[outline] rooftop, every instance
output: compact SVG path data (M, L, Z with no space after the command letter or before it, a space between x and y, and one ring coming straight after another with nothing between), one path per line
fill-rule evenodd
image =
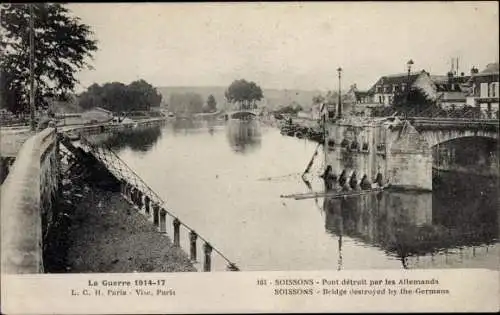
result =
M376 86L379 85L389 85L412 84L421 74L425 73L429 74L424 70L422 70L418 72L409 73L411 74L406 73L394 74L382 76L382 77L367 91L372 92L374 91Z
M498 62L496 63L491 63L487 65L485 69L478 74L479 75L497 74L499 73L499 64Z

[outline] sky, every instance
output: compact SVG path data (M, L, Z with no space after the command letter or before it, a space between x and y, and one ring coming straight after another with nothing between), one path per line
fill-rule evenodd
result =
M473 65L482 70L488 63L498 62L499 48L498 4L494 2L394 2L272 3L117 3L67 4L68 8L93 30L99 48L91 62L94 70L84 70L77 74L80 92L94 82L99 84L115 81L126 83L142 78L155 86L228 86L233 80L242 78L254 81L264 88L319 90L339 89L337 68L342 67L342 88L355 84L361 89L368 89L380 76L406 72L408 59L415 61L412 70L425 70L433 74L445 75L451 66L451 58L459 57L459 71L468 73Z

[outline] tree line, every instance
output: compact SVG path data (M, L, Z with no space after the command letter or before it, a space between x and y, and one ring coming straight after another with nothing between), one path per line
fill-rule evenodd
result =
M102 85L96 84L91 85L87 90L79 95L79 104L82 109L90 109L94 107L100 107L115 112L142 111L147 111L152 107L156 107L160 106L162 99L161 94L150 84L144 80L140 79L127 85L119 82L106 83Z

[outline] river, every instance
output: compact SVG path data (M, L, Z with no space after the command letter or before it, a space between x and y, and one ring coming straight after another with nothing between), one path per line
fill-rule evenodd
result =
M327 200L323 198L299 200L280 198L281 195L325 190L319 175L324 167L324 156L321 145L307 178L309 183L305 183L300 177L318 145L314 142L281 135L277 128L262 125L257 122L240 124L231 122L178 120L169 122L163 126L140 131L111 135L106 141L129 166L165 200L169 210L207 239L243 270L314 270L430 268L498 268L500 248L499 242L498 179L448 173L434 174L434 189L432 193L419 193L387 192L344 199Z

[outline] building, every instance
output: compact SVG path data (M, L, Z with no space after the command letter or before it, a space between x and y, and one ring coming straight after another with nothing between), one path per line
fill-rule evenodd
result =
M429 73L424 70L411 74L406 73L383 76L369 89L367 94L371 96L371 103L374 104L389 106L393 103L395 93L405 92L412 88L418 88L424 92L430 99L436 99L436 93L435 86L430 77Z
M466 101L470 104L479 107L482 113L488 118L494 118L498 117L499 105L499 63L489 63L484 70L478 73L474 73L471 77L471 92Z
M467 105L467 97L470 92L470 83L471 77L470 75L466 76L463 72L458 76L453 71L449 71L446 76L438 75L431 75L431 79L434 83L436 96L436 104L441 108L446 110L449 109L457 109L462 108Z
M357 89L357 85L353 83L343 99L343 109L345 113L357 116L366 116L370 114L369 109L369 105L373 105L372 98L373 100L373 95L371 95L369 91L361 91Z

